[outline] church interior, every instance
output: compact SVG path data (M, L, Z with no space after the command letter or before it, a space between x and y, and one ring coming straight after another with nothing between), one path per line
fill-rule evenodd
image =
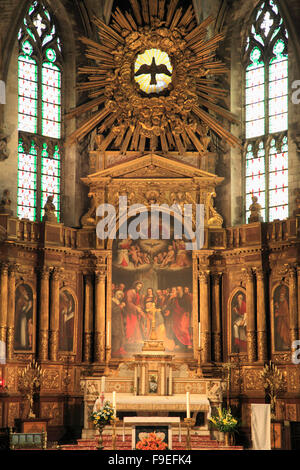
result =
M253 426L267 412L268 449L300 449L300 182L300 31L300 3L296 0L7 0L0 1L0 448L20 446L35 436L42 448L73 449L136 449L152 435L167 449L254 449ZM94 417L109 401L112 417L101 427ZM224 411L234 427L217 427L215 417ZM109 210L113 214L105 232L101 228ZM178 232L184 214L184 231ZM154 218L153 207L162 209Z

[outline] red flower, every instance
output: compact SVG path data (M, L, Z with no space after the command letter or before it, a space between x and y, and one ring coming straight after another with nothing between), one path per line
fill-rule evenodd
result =
M167 443L162 440L161 438L157 437L156 433L149 433L149 435L145 438L138 442L136 448L139 450L165 450L167 447Z

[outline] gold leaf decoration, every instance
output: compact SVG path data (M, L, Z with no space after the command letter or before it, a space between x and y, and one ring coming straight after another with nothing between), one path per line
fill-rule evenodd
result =
M107 25L100 19L94 18L100 39L99 43L84 37L80 39L86 46L86 57L95 64L79 68L79 75L87 75L87 80L78 84L79 91L88 93L89 101L69 112L67 117L73 118L89 112L89 116L70 137L69 141L81 140L93 130L97 128L99 150L116 149L124 153L130 150L144 152L147 146L152 151L160 150L164 153L171 151L177 151L183 154L187 151L198 151L200 155L206 152L210 141L209 131L212 131L232 146L240 145L240 141L234 136L216 119L215 114L231 122L236 122L235 117L228 111L216 103L226 95L226 91L220 88L214 77L228 72L224 64L216 58L216 51L224 36L219 33L207 40L208 27L214 21L211 16L197 26L193 9L190 5L184 12L182 8L176 9L179 0L164 1L142 0L130 0L132 11L123 13L118 7L113 14L111 24Z

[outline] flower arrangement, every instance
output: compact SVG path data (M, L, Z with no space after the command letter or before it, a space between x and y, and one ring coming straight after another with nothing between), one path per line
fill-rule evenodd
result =
M103 407L99 410L100 411L92 412L90 418L94 425L98 428L103 427L109 424L114 418L114 410L110 403L111 402L106 401Z
M238 424L238 421L233 417L231 413L231 409L224 409L218 408L218 415L217 415L208 419L220 432L235 432L237 428Z
M166 442L163 442L163 439L157 436L155 432L151 433L148 433L150 434L137 443L136 448L138 450L166 450L168 446Z

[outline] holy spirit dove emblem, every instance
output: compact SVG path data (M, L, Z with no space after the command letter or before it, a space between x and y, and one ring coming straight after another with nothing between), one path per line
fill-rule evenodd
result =
M159 93L165 90L170 84L172 80L173 68L168 54L158 49L150 49L139 55L136 60L134 70L134 76L135 80L139 85L141 90L147 94L154 93Z

